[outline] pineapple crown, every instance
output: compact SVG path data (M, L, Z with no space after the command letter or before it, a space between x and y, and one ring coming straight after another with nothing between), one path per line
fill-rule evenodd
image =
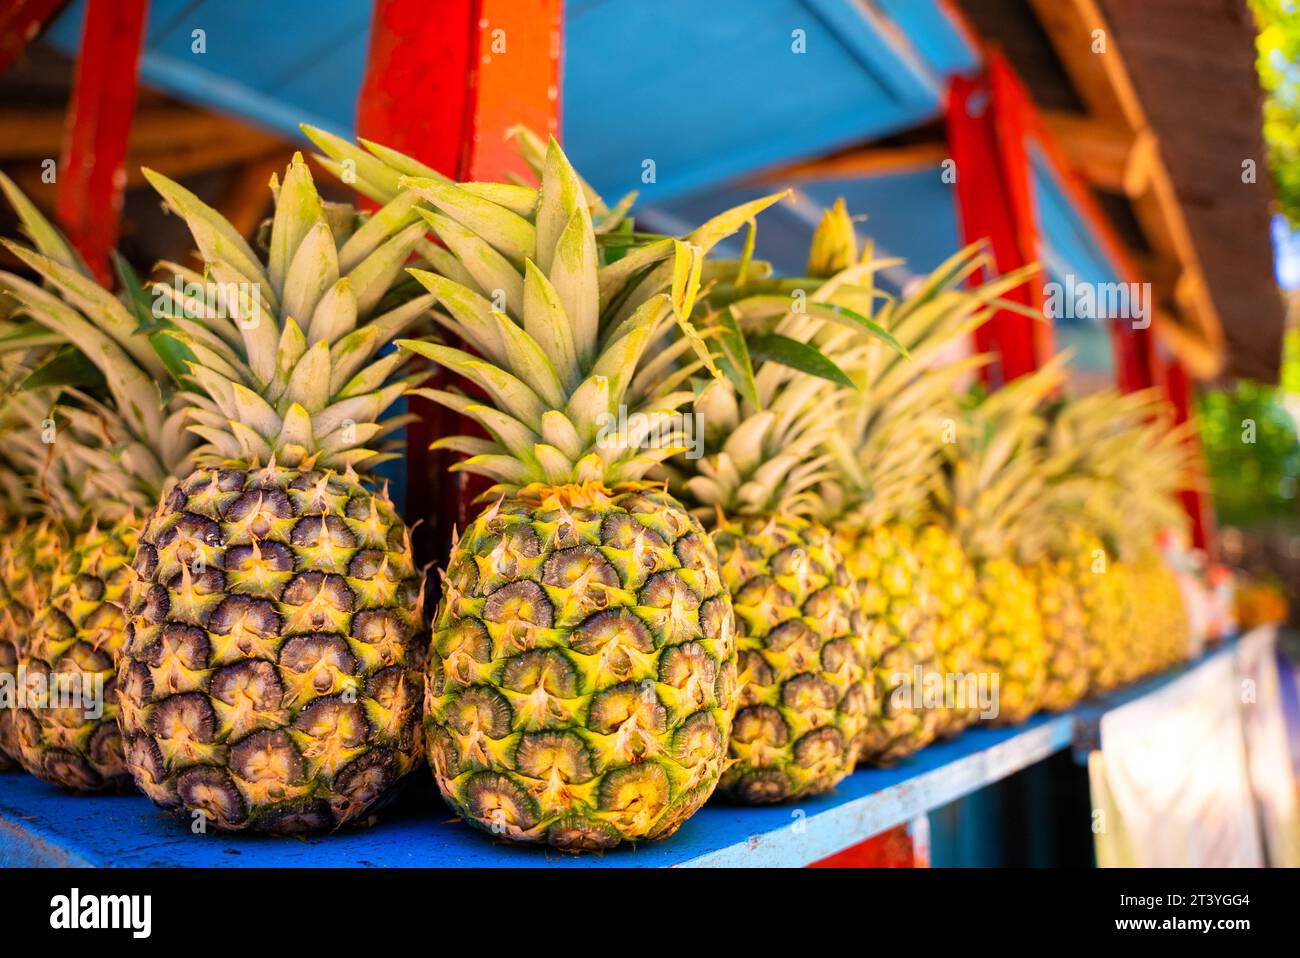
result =
M1035 505L1041 498L1045 483L1041 437L1047 425L1038 412L1041 403L1061 384L1070 355L1063 352L1031 374L1025 375L976 400L950 406L955 441L943 447L946 458L945 482L936 486L935 497L972 559L1037 555L1042 549L1035 540L1046 533Z
M625 235L616 244L603 234L622 220L627 203L609 210L583 182L553 139L540 155L535 141L525 137L523 152L541 181L537 189L518 184L455 184L395 152L366 142L364 150L318 131L307 130L342 173L346 162L371 194L411 211L446 246L441 258L428 257L434 270L409 270L441 306L432 317L468 349L434 341L404 340L398 344L459 374L475 392L423 388L412 391L478 422L490 437L449 436L433 444L467 456L455 468L493 478L492 496L532 486L592 483L609 485L640 480L655 463L684 448L676 409L692 396L681 376L662 382L641 368L648 347L674 325L689 331L688 344L701 345L688 320L699 292L705 252L780 197L766 197L721 214L681 240L667 237L630 246Z
M704 430L703 454L692 458L677 456L664 465L669 484L706 520L719 513L732 517L766 515L778 512L821 519L824 507L814 490L831 476L825 444L837 425L839 385L773 361L763 362L753 378L760 402L754 405L729 380L711 380L702 387L693 403L696 427Z
M205 266L202 275L175 263L162 264L176 279L153 288L170 306L170 337L186 351L185 394L190 430L204 440L196 455L200 463L255 467L274 463L293 468L353 469L363 475L394 455L378 443L407 420L383 415L412 383L399 375L405 356L383 349L418 320L433 303L433 296L400 297L392 307L385 299L426 230L407 197L399 198L366 217L348 206L323 202L301 155L295 154L282 180L271 178L276 207L267 236L268 249L264 262L227 220L185 188L150 169L143 172L171 209L185 219Z
M122 300L99 285L68 242L6 178L0 184L15 209L35 250L4 240L6 248L44 280L44 287L8 272L0 272L0 282L14 302L15 315L27 319L0 342L0 350L40 354L41 365L24 378L24 392L12 396L6 416L13 455L38 484L41 498L63 519L79 523L87 512L114 520L156 502L170 476L187 464L192 444L180 426L181 416L172 400L167 366L150 341L149 332L129 295ZM77 363L87 364L102 377L102 399L74 387L83 373ZM56 410L50 413L56 394L62 392Z
M1195 487L1197 480L1192 425L1174 426L1174 412L1157 388L1126 394L1110 389L1064 402L1052 410L1045 436L1046 470L1049 486L1046 502L1107 542L1123 558L1130 558L1151 547L1160 530L1184 528L1188 520L1177 497L1179 490Z

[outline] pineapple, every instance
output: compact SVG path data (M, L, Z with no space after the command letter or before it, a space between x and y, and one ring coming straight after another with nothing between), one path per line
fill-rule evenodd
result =
M7 249L45 280L45 288L10 273L0 273L0 280L18 313L34 321L47 343L73 343L101 372L108 393L104 403L75 390L66 390L52 415L43 403L29 404L6 444L34 481L46 506L46 520L34 524L6 560L11 601L6 628L16 667L27 676L23 706L11 715L11 732L22 766L35 776L69 790L83 792L129 787L117 723L116 660L124 635L123 609L141 513L164 486L171 466L183 461L187 448L175 417L166 416L158 382L168 380L165 364L137 329L139 319L130 306L99 287L65 240L7 180L0 181L37 250L6 241ZM44 367L36 371L48 378L59 378Z
M289 833L336 828L367 815L422 758L419 710L423 637L421 577L413 561L409 532L386 495L367 485L373 467L390 456L375 444L402 421L380 417L411 383L398 375L404 356L380 351L425 313L433 298L421 295L386 310L383 300L424 229L410 222L409 207L386 206L367 218L321 200L302 157L295 155L282 182L272 179L276 203L265 264L222 217L184 188L151 170L144 173L169 206L187 222L205 265L205 277L171 264L170 270L205 293L177 295L170 284L154 288L172 302L174 328L164 334L188 356L183 399L192 432L201 438L196 468L171 485L141 528L119 680L120 718L127 764L140 790L162 807L222 830Z
M43 463L43 443L27 434L9 436L10 448L40 472L40 482L50 498L50 518L31 526L10 564L27 568L10 581L21 611L14 625L16 665L26 676L25 697L13 715L13 732L22 766L38 778L73 792L129 789L130 779L123 762L115 695L116 660L124 635L123 607L131 576L129 565L137 528L136 511L147 485L137 484L138 476L119 471L132 455L116 459L113 454L125 448L138 455L144 451L112 408L83 398L84 406L60 405L52 415L58 423L57 459ZM39 419L30 432L41 432Z
M721 792L746 803L770 803L827 792L852 771L873 713L865 630L858 617L856 593L834 533L819 518L819 501L811 491L827 474L822 446L836 425L834 384L768 361L753 375L754 398L744 399L730 383L711 382L693 403L696 421L706 426L701 458L675 458L669 473L713 538L736 618L741 690L730 746L730 763L720 785Z
M494 480L484 508L456 540L446 567L428 663L425 714L429 760L443 797L468 822L510 840L578 850L670 835L711 795L723 770L736 695L735 624L715 547L697 520L664 488L643 478L652 465L682 448L675 410L692 395L637 374L650 346L676 323L687 329L704 252L776 198L751 203L701 226L684 241L658 239L605 264L592 216L604 206L592 198L554 141L533 159L541 189L483 184L454 185L418 174L400 181L428 206L419 212L455 258L436 273L414 271L447 311L434 317L478 355L432 342L408 340L401 345L446 367L473 384L474 395L426 388L421 394L480 423L490 438L449 436L434 444L466 455L459 468ZM369 147L412 174L409 162Z
M982 624L987 611L979 600L974 566L951 529L942 521L933 519L924 524L917 537L922 593L932 602L936 649L943 672L957 683L978 672L983 641ZM938 711L936 734L945 737L955 735L978 717L978 702L960 698Z

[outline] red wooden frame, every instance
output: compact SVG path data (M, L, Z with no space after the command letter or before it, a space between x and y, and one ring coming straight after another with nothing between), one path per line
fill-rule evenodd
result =
M1018 229L1017 203L1004 172L1006 159L999 145L999 131L995 123L992 88L985 80L955 77L950 88L947 109L949 145L955 162L959 226L965 243L988 242L997 272L1004 274L1024 267L1033 260L1025 255ZM1047 356L1033 327L1046 325L1020 314L1003 310L975 333L976 349L997 356L997 369L985 368L986 383L996 371L998 383L1009 381L1036 369ZM1028 306L1041 305L1041 284L1030 281L1007 294L1007 298Z
M928 862L919 857L908 825L899 825L839 852L811 864L809 868L903 868L928 867Z
M357 109L357 134L400 150L459 180L494 179L527 171L506 138L506 130L521 122L541 135L558 133L563 0L537 0L528 4L494 0L375 0L368 58ZM451 453L429 451L429 443L439 435L478 431L472 423L425 400L413 399L410 408L422 418L407 428L407 509L409 518L430 520L417 541L425 555L446 555L453 529L464 529L474 512L472 501L485 484L449 469L460 457Z
M110 283L109 255L117 242L126 180L125 161L136 96L138 65L147 17L148 0L87 0L80 52L77 62L62 161L60 165L56 211L72 241L101 282Z

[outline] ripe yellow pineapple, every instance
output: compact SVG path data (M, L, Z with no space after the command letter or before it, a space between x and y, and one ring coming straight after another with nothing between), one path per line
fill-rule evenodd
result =
M929 521L923 526L917 540L922 578L922 588L934 603L935 642L943 673L951 677L955 688L961 680L962 697L939 711L938 735L951 737L979 717L978 701L970 700L966 677L975 675L979 667L983 644L982 631L986 611L978 599L975 568L956 537L945 524L939 521Z
M770 803L827 792L852 771L873 713L865 634L852 581L833 532L819 520L820 502L810 491L826 474L822 446L836 423L833 413L835 384L769 361L756 370L749 399L730 382L715 381L706 386L691 408L706 432L697 458L677 457L668 465L672 480L712 535L735 613L741 689L722 791L743 803Z
M419 392L481 424L490 438L446 437L435 445L466 454L460 468L495 480L484 510L461 533L447 565L428 663L425 716L430 764L444 798L470 823L508 839L574 850L672 834L712 793L723 771L736 696L735 623L713 542L687 510L661 487L643 480L650 466L679 450L684 436L674 411L692 395L647 375L648 349L676 321L685 322L697 291L701 253L773 200L759 201L710 222L682 241L660 240L606 264L591 217L604 207L592 198L554 141L533 158L541 188L456 185L418 174L403 181L427 207L418 211L452 254L441 275L414 271L445 309L434 316L478 355L430 342L406 341L402 345L460 374L480 391L473 397L439 389ZM379 155L411 174L410 162L381 150ZM349 148L335 140L316 140L339 157Z
M1190 464L1185 429L1173 429L1170 409L1154 390L1124 396L1110 389L1066 402L1052 417L1048 450L1058 475L1052 498L1059 513L1065 518L1058 554L1070 557L1086 618L1086 658L1093 692L1105 691L1181 660L1187 655L1188 623L1177 581L1160 556L1156 541L1161 529L1181 527L1187 522L1175 494L1189 480Z
M405 216L410 209L386 207L367 217L322 202L302 157L295 156L282 182L272 181L276 203L265 264L222 217L181 186L149 170L145 176L189 227L207 269L204 276L167 264L182 282L154 288L171 302L174 325L164 336L187 352L182 401L192 432L202 439L195 469L179 476L157 503L140 533L119 686L126 760L138 787L157 804L220 829L287 833L338 827L368 814L421 759L419 663L423 654L422 587L406 528L388 498L369 484L374 466L389 457L381 440L401 422L382 416L411 383L399 375L405 356L382 350L426 312L433 297L419 296L387 310L383 301L424 230Z

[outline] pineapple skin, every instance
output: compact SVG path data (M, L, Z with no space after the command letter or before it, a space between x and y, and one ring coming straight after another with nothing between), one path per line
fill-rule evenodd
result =
M932 521L922 528L917 539L925 595L933 602L936 649L943 672L953 676L966 676L978 671L983 642L981 625L985 612L977 594L975 565L969 559L956 536L945 526ZM947 737L957 734L977 718L979 710L972 705L939 710L937 735Z
M1088 691L1089 673L1085 650L1088 636L1088 622L1083 602L1078 589L1074 562L1063 558L1043 558L1026 569L1038 596L1038 605L1046 651L1046 678L1041 697L1041 708L1050 711L1066 711L1078 702Z
M942 675L943 667L937 648L937 622L913 528L897 522L860 530L845 530L839 536L858 598L870 668L871 700L876 704L869 727L859 743L858 761L884 765L910 755L934 740L942 723L942 713L935 709L896 704L893 697L901 685L910 685L919 665L923 676Z
M1076 565L1076 582L1084 610L1086 623L1085 644L1085 659L1089 674L1088 695L1098 695L1114 689L1125 682L1128 669L1126 663L1134 647L1131 587L1126 567L1118 562L1108 564L1104 569L1094 570L1091 563Z
M33 523L20 525L8 539L0 553L0 577L5 583L6 599L0 610L0 670L16 677L19 660L28 642L36 614L46 601L51 585L50 578L63 548L63 537L58 526L47 519ZM0 709L0 767L16 768L21 766L21 751L18 735L17 708Z
M977 566L977 593L986 612L983 628L984 642L981 657L981 668L988 673L997 675L999 683L999 715L993 720L996 725L1018 724L1030 718L1040 707L1046 679L1047 657L1037 593L1033 582L1020 565L1008 559L986 559Z
M855 588L833 534L821 523L779 512L770 516L722 519L712 532L736 617L741 690L730 746L730 762L719 789L732 799L750 804L774 803L826 792L851 773L874 708L867 682L869 665Z
M131 776L125 765L117 717L116 670L125 632L125 604L134 576L130 565L137 545L138 523L133 516L107 529L93 527L74 536L50 578L49 590L32 625L30 641L19 651L18 660L29 676L43 675L42 696L14 714L21 762L27 772L64 790L81 793L131 789ZM50 702L58 682L66 683L67 701ZM93 695L97 701L89 702L82 696Z
M723 771L736 699L736 626L714 545L697 520L661 487L635 482L609 489L593 483L552 487L530 486L501 498L476 517L455 544L446 571L428 662L424 716L429 762L443 797L468 822L501 837L576 851L670 836L713 792Z
M333 829L366 815L422 757L419 666L424 654L421 580L412 558L409 533L385 495L372 493L351 474L280 468L272 464L262 469L200 468L170 488L140 534L125 643L119 670L119 713L127 764L139 789L160 806L223 831L253 830L281 834Z
M1176 575L1155 550L1145 552L1134 562L1132 576L1135 593L1141 597L1140 613L1135 620L1139 666L1142 675L1148 675L1180 664L1188 659L1190 623Z

